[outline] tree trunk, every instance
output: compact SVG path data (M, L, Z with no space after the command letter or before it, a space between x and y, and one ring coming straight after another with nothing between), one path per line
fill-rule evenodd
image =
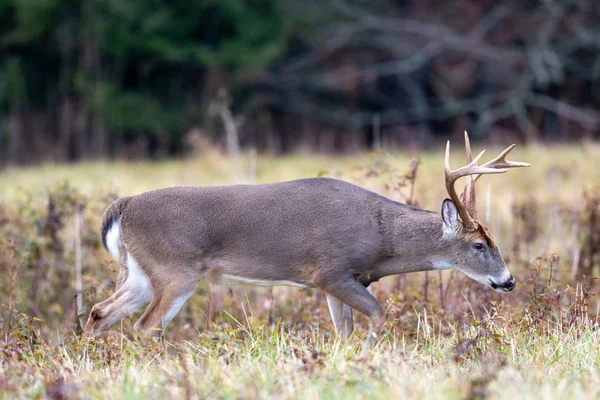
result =
M8 164L16 164L22 162L23 146L23 130L20 100L17 96L11 100L10 110L8 118Z
M232 158L239 158L240 154L240 147L239 140L238 127L231 112L229 108L226 104L222 104L219 114L223 123L225 131L226 137L226 144L228 155Z

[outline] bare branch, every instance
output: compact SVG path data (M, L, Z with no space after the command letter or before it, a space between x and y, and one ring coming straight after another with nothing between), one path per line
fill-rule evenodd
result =
M498 62L507 63L513 63L522 60L523 56L522 52L516 50L497 47L487 44L483 46L477 46L477 40L482 36L482 32L486 32L498 23L507 13L507 9L503 6L492 11L493 14L482 20L484 23L474 30L477 35L460 36L447 27L440 24L435 25L407 19L376 16L358 7L350 5L343 0L331 0L337 9L347 15L358 19L360 23L377 30L385 30L393 32L416 34L442 43L465 52L484 59L492 59Z
M557 114L580 124L587 129L595 129L600 122L600 115L596 112L589 110L584 111L570 104L552 98L548 96L529 93L524 99L527 104L545 109L546 110L551 111Z

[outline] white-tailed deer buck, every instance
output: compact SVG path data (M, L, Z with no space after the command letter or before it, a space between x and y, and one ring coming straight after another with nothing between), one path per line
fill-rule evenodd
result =
M115 294L92 308L85 330L86 335L97 335L144 304L151 302L133 328L145 331L163 330L195 290L202 278L220 284L286 285L321 289L325 292L335 330L346 339L353 329L352 308L369 317L369 340L373 342L384 321L384 310L367 290L369 284L389 275L418 271L455 268L472 278L501 292L514 289L515 281L507 268L489 231L476 217L474 182L483 174L503 173L508 168L530 166L525 163L507 161L506 157L515 145L510 146L494 159L482 165L477 165L484 151L472 160L468 137L465 132L468 165L453 171L449 166L449 141L446 148L445 166L446 186L450 199L444 200L440 214L399 203L344 181L323 178L307 179L272 184L211 187L173 187L118 199L107 208L102 221L102 237L105 246L121 267ZM455 180L467 176L467 182L461 199L455 191Z

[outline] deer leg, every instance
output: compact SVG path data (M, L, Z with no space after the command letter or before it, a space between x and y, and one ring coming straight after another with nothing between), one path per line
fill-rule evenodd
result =
M332 320L336 331L342 340L346 341L349 337L353 330L353 323L352 308L346 304L345 304L329 293L326 293L327 302Z
M188 299L194 292L198 286L199 280L195 279L188 279L176 280L175 278L174 283L163 288L153 288L153 298L149 305L134 326L135 331L151 335L154 334L162 335L167 324L171 321Z
M369 330L366 342L369 347L375 344L379 332L384 322L384 312L382 308L375 298L373 298L366 288L353 277L342 279L338 276L323 280L327 284L322 284L321 287L326 293L335 297L341 302L346 304L351 307L364 314L369 318Z
M126 281L127 279L128 273L126 268L121 268L118 275L116 286L116 290L120 289Z
M149 281L141 271L133 259L129 266L134 271L127 274L125 281L121 283L116 291L111 297L104 301L95 305L92 308L84 331L87 336L96 336L110 328L115 323L132 313L150 300L152 293Z

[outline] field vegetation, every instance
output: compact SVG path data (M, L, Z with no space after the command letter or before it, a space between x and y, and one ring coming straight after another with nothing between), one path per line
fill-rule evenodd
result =
M349 344L336 341L323 294L316 290L279 287L271 289L218 287L204 283L168 327L163 341L135 338L132 327L139 313L127 319L97 340L83 340L78 312L76 274L78 264L83 270L82 306L87 309L113 292L118 267L101 245L99 227L103 209L117 197L167 186L273 182L303 177L329 176L347 180L395 199L437 211L445 195L442 150L418 155L381 152L332 157L303 154L285 157L245 154L233 161L211 147L190 158L152 163L99 162L6 169L0 173L0 398L215 398L325 398L401 398L500 399L533 398L556 399L600 397L600 344L596 277L600 259L600 146L589 144L566 147L531 147L516 149L511 159L530 162L531 168L483 178L478 182L479 214L487 221L518 284L513 292L501 295L453 271L419 273L387 278L373 285L373 293L386 308L386 325L378 346L367 353L360 347L366 332L366 319L357 316L357 329ZM464 164L462 149L455 143L452 166Z

